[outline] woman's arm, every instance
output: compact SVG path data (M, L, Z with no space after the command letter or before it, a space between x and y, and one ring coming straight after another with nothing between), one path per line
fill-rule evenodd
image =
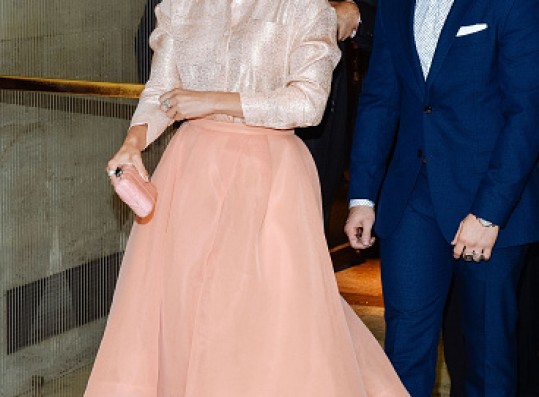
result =
M326 2L322 8L319 2L311 2L312 6L304 10L295 23L296 32L291 49L287 55L288 63L288 72L287 81L284 87L270 92L240 92L240 98L245 121L247 125L284 129L316 125L321 121L326 105L331 83L332 73L340 57L340 53L336 41L336 28L337 24L334 10Z
M234 117L243 118L243 112L239 93L227 92L208 92L194 91L182 89L175 89L162 95L159 100L161 103L161 110L170 118L176 120L192 119L204 117L214 114L225 114Z
M285 129L318 124L323 116L330 88L332 72L340 56L336 41L336 20L334 10L324 3L325 7L320 7L320 3L316 3L306 11L295 22L296 30L291 52L282 56L289 60L287 84L283 87L270 92L243 92L239 93L221 92L193 91L180 88L174 88L159 97L160 109L169 120L178 120L200 118L215 114L224 114L235 117L244 118L246 123L250 125Z
M150 45L154 52L150 77L141 95L138 106L132 119L130 128L123 144L107 165L107 171L111 171L124 164L133 164L143 178L148 178L148 173L143 164L140 152L159 136L173 121L166 114L159 110L161 105L158 98L165 92L180 85L179 76L175 65L172 61L173 45L170 16L171 10L171 0L163 0L156 8L157 26L150 38Z
M162 94L180 86L181 84L178 71L174 59L174 52L171 22L171 0L164 0L155 8L156 22L157 20L156 28L152 33L149 40L150 46L154 52L151 69L150 77L141 95L138 106L132 119L131 126L140 125L147 125L147 133L145 139L145 147L155 140L170 124L174 121L161 111L159 111L160 105L159 98Z
M193 91L176 88L160 96L161 108L169 118L177 120L198 118L216 114L225 114L230 116L243 118L248 125L285 129L315 125L319 123L324 113L331 84L332 72L340 57L340 53L336 43L337 23L334 10L327 3L314 1L294 22L295 33L290 53L281 55L289 60L287 81L284 87L268 92L250 92L246 91L239 93Z

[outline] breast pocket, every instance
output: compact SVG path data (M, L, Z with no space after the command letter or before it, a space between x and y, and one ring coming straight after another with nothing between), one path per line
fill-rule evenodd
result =
M444 61L444 66L445 70L451 70L452 75L458 74L460 81L464 83L478 84L489 76L495 66L496 49L495 36L490 28L481 31L454 38L448 53Z
M485 41L488 41L489 39L490 28L485 24L479 24L475 25L461 26L454 40L453 45L460 46L479 46L484 45Z

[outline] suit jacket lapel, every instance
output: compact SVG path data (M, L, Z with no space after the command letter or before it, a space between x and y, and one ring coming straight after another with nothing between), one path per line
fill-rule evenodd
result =
M428 87L430 85L438 73L449 50L455 38L461 23L462 19L466 12L474 1L475 0L454 0L454 2L440 35L439 39L426 82Z
M404 42L402 48L404 51L409 62L413 74L421 94L424 93L425 83L418 54L416 48L414 36L414 18L415 0L405 0L397 3L403 6L403 8L399 14L400 16L400 30L401 36Z

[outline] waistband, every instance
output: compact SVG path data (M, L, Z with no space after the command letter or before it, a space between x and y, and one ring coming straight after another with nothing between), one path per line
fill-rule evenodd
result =
M276 129L264 127L249 126L244 123L219 121L204 118L202 119L196 119L187 121L187 123L195 127L224 133L236 133L250 135L261 135L282 136L293 135L295 130L289 129Z

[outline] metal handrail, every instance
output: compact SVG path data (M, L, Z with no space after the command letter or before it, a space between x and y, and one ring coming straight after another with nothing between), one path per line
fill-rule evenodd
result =
M122 83L103 82L76 80L41 78L18 76L4 76L0 75L0 89L11 90L57 93L66 94L96 96L114 97L119 98L139 98L141 92L144 87L142 84Z

